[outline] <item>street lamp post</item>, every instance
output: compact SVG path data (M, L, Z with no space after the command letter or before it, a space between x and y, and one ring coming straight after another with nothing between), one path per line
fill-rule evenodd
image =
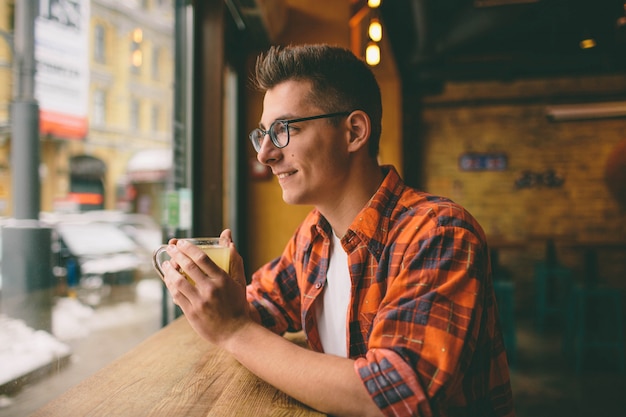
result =
M4 314L23 320L31 327L44 330L51 330L52 274L51 229L41 226L39 222L40 200L40 182L39 175L40 153L39 126L39 109L35 96L35 59L34 48L35 18L38 8L38 0L23 0L15 2L15 31L13 39L13 95L11 105L11 160L12 172L13 222L2 229L2 284L0 308Z

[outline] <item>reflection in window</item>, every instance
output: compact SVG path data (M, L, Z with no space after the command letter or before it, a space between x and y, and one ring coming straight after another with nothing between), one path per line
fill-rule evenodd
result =
M171 156L174 58L174 2L170 0L36 0L40 12L36 16L34 45L37 66L35 88L40 120L41 222L52 229L49 294L41 304L40 288L29 288L14 309L7 295L9 273L5 271L4 287L0 279L0 415L28 415L90 374L122 355L162 326L161 306L162 283L154 272L148 253L162 242L161 217L162 196L172 158L136 158L156 152ZM0 145L0 161L10 160L9 110L13 72L8 67L0 70L0 136L6 138ZM115 243L117 253L102 252L102 245L114 242L93 231L94 225L117 233L136 248L132 252ZM13 33L15 0L0 0L0 31ZM13 197L9 191L0 201L0 218L12 217ZM12 56L4 40L0 39L0 61L10 63ZM61 234L78 221L77 233L82 242L77 245L69 234ZM42 330L63 347L49 345L40 337L28 339ZM2 356L14 352L19 354L18 359ZM9 394L1 390L6 382L11 389ZM8 188L4 179L0 177L0 188ZM6 178L11 172L11 166L5 166ZM140 162L131 166L132 159Z

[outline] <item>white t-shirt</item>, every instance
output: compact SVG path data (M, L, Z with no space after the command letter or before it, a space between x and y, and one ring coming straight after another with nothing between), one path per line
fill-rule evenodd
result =
M347 314L351 291L351 283L348 266L347 253L343 250L339 238L333 233L329 265L326 282L322 295L322 303L316 312L319 332L324 352L344 357L348 357L347 346Z

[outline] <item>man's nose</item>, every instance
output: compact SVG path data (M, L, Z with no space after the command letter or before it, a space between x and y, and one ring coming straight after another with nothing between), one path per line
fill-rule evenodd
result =
M257 154L257 160L261 163L267 165L279 158L276 153L280 154L280 150L274 145L269 135L269 133L265 133L262 139L260 144L260 148Z

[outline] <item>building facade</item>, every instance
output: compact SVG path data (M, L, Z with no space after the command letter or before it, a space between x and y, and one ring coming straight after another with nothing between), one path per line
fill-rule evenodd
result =
M174 53L172 0L123 1L119 0L41 0L35 26L35 57L37 66L35 93L40 109L41 162L39 172L41 183L41 207L42 211L106 209L119 209L149 214L157 218L160 214L159 199L171 162ZM9 35L0 46L0 216L12 216L10 152L11 146L10 106L12 94L12 52L9 40L14 28L14 0L0 0L0 31ZM74 57L62 58L64 53L74 53ZM68 46L59 41L64 36Z

